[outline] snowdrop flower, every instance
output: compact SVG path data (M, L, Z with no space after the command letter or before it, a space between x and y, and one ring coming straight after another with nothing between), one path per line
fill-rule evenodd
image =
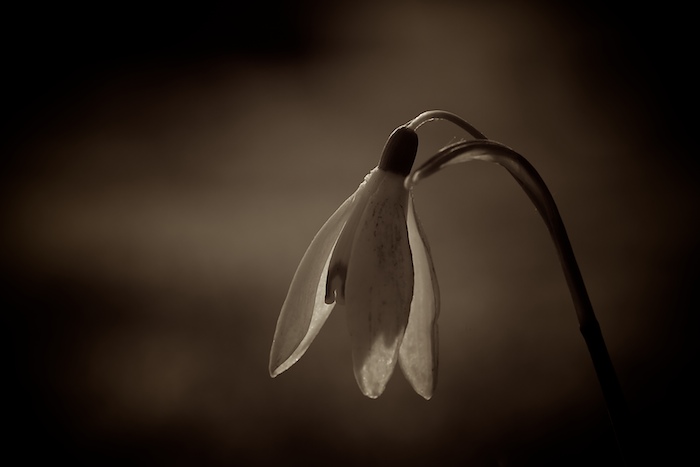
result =
M439 292L429 249L415 212L411 189L405 187L404 182L411 169L417 152L418 138L414 131L404 126L395 130L387 142L379 163L365 178L356 191L338 208L313 239L295 273L277 323L271 350L269 371L272 377L279 375L299 360L309 347L334 308L345 313L351 338L353 366L356 380L362 392L371 399L381 395L398 362L405 376L416 392L427 399L431 398L436 384L437 368L437 319L439 311Z
M408 381L421 396L430 400L435 387L437 371L437 320L439 309L439 293L429 250L413 206L412 191L415 184L448 166L464 162L483 161L499 164L507 170L524 190L543 218L556 248L572 298L582 334L593 362L623 458L629 448L629 415L620 386L562 220L552 196L539 174L525 158L506 146L488 139L470 124L454 113L438 110L424 112L392 133L386 145L378 166L369 173L353 195L345 201L317 233L297 269L279 317L270 355L270 373L273 378L288 369L302 357L334 307L344 309L350 331L355 377L362 392L373 399L381 395L398 361ZM418 142L415 130L432 119L453 122L474 137L474 141L462 141L446 146L412 173Z

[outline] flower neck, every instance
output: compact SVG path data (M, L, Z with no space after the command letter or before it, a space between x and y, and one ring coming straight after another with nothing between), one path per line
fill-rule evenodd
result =
M404 127L398 127L390 136L385 145L379 164L380 169L398 174L402 176L407 176L410 172L417 154L418 140L417 134L411 129Z

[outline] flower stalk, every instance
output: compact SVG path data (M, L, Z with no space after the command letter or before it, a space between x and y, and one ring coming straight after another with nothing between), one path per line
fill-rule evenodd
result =
M495 163L502 166L511 174L526 193L544 220L557 251L575 309L579 324L580 331L585 341L603 394L611 423L623 460L627 460L630 431L629 414L619 382L591 303L577 262L563 222L553 198L544 181L532 165L521 155L507 146L490 140L456 115L442 111L430 111L419 115L406 126L417 128L429 120L442 119L455 123L469 132L476 140L459 142L445 147L408 176L405 181L407 188L412 188L421 180L437 172L447 166L470 161L483 161Z

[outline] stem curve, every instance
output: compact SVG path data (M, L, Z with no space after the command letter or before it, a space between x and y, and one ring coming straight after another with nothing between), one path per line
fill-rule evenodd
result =
M453 113L441 110L434 110L430 111L427 111L420 114L405 125L408 128L415 131L421 126L430 121L439 119L448 121L460 127L477 139L488 139L482 133L466 121L457 115Z
M629 415L620 385L596 318L578 265L564 225L551 193L535 168L521 155L503 144L489 140L482 139L456 143L445 147L409 175L405 180L406 189L410 189L423 179L450 165L472 161L484 161L499 164L511 174L526 193L544 220L556 248L576 312L581 333L587 345L603 394L612 426L624 462L629 453L630 431ZM430 112L426 112L412 121L416 128L427 121L443 117Z

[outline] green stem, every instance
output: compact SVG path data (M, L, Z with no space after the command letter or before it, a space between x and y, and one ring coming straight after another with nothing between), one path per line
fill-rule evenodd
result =
M544 220L554 242L574 305L582 334L588 348L603 394L611 422L624 461L629 454L630 432L629 415L619 382L591 304L586 288L564 225L553 198L541 177L530 163L522 155L499 143L488 140L476 140L457 143L443 149L406 178L406 184L409 189L419 181L449 165L476 160L491 162L501 165L515 178L534 204Z
M486 137L478 130L459 116L450 112L439 110L433 110L431 111L427 111L422 113L410 121L405 125L407 128L415 131L424 124L430 121L439 119L449 121L460 127L477 139L486 139Z

